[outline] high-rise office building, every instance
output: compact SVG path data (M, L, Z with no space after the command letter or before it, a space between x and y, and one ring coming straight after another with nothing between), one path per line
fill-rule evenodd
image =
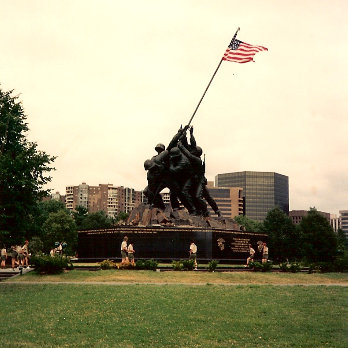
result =
M214 187L214 183L209 181L207 187L210 194L217 204L220 211L223 217L227 217L232 218L239 215L243 215L244 211L244 207L243 190L241 187L230 187L226 188L218 187ZM212 208L208 205L208 210L210 215L214 216L214 212Z
M207 188L211 196L215 201L223 217L233 218L238 215L243 215L243 209L244 205L243 203L242 188L222 188L214 187L214 182L208 180ZM170 192L162 192L161 194L165 205L170 205ZM209 214L212 216L217 216L213 210L210 206L207 201L206 201ZM180 207L184 207L182 203Z
M289 213L289 182L287 176L273 172L266 172L245 171L241 172L237 172L218 174L215 178L215 187L241 187L243 190L243 194L245 201L244 213L248 217L255 220L260 221L264 220L269 210L278 207L287 214Z
M292 210L289 212L289 216L294 224L300 224L303 218L304 216L305 218L308 214L308 211L306 210ZM319 211L317 211L319 214L326 218L327 221L330 222L330 213Z

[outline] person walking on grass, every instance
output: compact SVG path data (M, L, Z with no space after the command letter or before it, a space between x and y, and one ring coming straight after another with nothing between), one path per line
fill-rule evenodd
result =
M1 250L1 268L4 269L5 269L7 254L6 246L4 244L3 247Z
M197 270L197 247L193 240L192 239L190 246L189 255L190 253L189 259L194 261L194 270Z
M123 240L121 244L121 257L122 259L121 264L124 264L128 262L127 251L128 251L127 244L128 238L126 235L123 239Z
M130 241L127 249L128 255L128 259L132 266L135 266L135 262L134 255L135 251L133 247L133 242Z
M249 262L254 260L255 250L253 249L251 244L249 244L249 254L250 254L248 258L247 259L246 267L248 267L249 263Z

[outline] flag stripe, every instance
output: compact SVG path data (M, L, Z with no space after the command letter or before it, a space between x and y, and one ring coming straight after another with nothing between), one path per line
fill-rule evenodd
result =
M251 45L240 41L236 41L239 42L234 46L231 41L231 43L229 47L227 49L223 57L223 60L241 63L244 63L252 61L255 54L262 51L266 51L269 50L265 47L261 46L257 46Z

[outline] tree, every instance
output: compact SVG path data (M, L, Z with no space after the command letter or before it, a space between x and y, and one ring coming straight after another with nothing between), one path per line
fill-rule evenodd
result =
M46 176L45 173L55 169L50 166L55 158L39 150L36 143L27 141L26 134L28 127L22 104L18 100L18 96L12 96L13 91L4 91L0 89L0 239L8 244L13 243L22 243L25 237L29 225L32 212L38 201L48 194L49 190L44 190L43 186L51 180L51 176Z
M115 213L115 218L114 220L116 223L120 221L126 221L128 219L129 215L129 214L122 211L120 213L116 214Z
M269 211L263 223L263 231L268 234L269 239L268 240L270 258L276 261L280 262L284 261L288 259L293 260L300 257L300 243L299 234L295 226L292 221L283 211L278 208L275 208Z
M78 230L84 229L83 228L83 224L85 219L87 218L88 212L87 208L79 205L80 206L77 206L75 210L72 214L76 224Z
M66 242L68 246L68 253L72 253L76 251L77 247L77 235L76 226L75 222L73 218L66 210L60 210L57 212L50 213L47 219L43 225L44 232L43 240L44 248L47 253L53 247L55 242Z
M49 200L47 201L41 201L36 205L32 214L32 226L29 232L30 236L38 236L42 239L44 232L43 225L49 216L50 213L55 213L61 210L68 211L65 207L64 203L56 200Z
M83 220L80 226L79 225L79 229L83 230L94 229L111 228L113 225L113 219L106 215L107 214L103 211L97 211L99 212L92 213L88 213Z
M337 236L338 250L340 250L340 252L345 252L343 251L347 250L347 239L344 232L340 227L337 232Z
M262 223L251 219L246 216L240 215L237 216L233 218L239 225L243 226L246 230L246 231L253 232L260 232L262 228Z
M312 262L325 261L325 262L332 261L336 255L337 245L337 238L328 220L323 216L314 208L310 208L307 215L302 220L299 225L302 236L301 235L303 255L307 260Z
M29 250L32 255L35 255L39 253L39 252L43 252L44 246L42 240L37 236L35 236L30 240L29 245Z

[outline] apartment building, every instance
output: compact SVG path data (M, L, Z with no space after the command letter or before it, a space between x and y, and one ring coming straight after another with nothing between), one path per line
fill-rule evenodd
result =
M348 210L341 210L339 211L340 217L340 227L343 231L345 235L347 241L348 239Z
M83 206L91 213L103 210L108 216L113 217L121 212L129 213L135 206L143 201L143 195L141 191L137 191L131 188L124 188L123 186L115 187L111 184L100 184L97 186L93 186L83 183L77 186L66 186L66 208L70 210L75 210L77 206Z

